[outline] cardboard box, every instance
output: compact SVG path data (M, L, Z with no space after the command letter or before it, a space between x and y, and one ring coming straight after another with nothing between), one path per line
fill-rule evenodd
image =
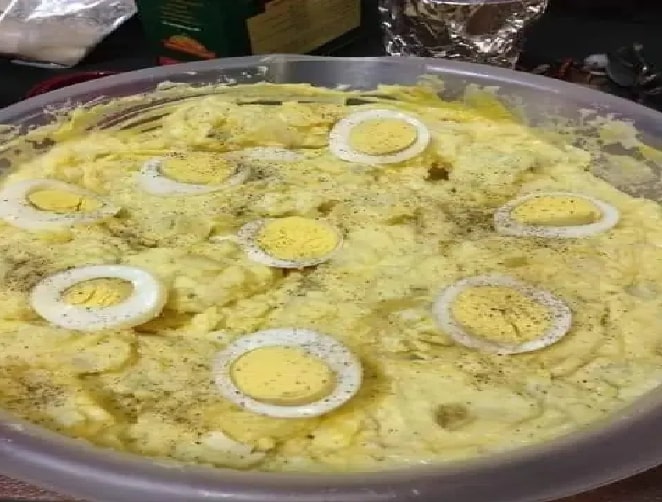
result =
M157 52L160 64L256 54L275 53L308 53L338 41L357 31L360 25L360 0L138 0L137 4L147 37Z

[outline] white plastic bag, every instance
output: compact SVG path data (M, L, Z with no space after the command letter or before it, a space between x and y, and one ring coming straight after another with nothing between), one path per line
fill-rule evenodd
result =
M24 61L29 62L62 66L74 66L105 37L137 12L134 0L0 0L0 54Z

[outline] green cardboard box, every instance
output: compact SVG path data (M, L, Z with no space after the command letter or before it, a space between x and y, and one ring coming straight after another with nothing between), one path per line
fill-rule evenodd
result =
M307 53L344 39L357 31L360 25L360 0L137 0L138 7L148 40L155 47L161 65L196 60L269 53Z

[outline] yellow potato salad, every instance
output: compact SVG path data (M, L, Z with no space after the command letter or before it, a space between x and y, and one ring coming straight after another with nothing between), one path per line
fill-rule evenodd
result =
M544 441L584 427L618 411L662 382L662 211L656 202L632 197L592 174L590 153L528 128L495 101L447 102L427 87L383 87L365 94L293 85L260 84L219 89L213 94L174 100L144 120L130 116L122 123L94 127L99 108L79 109L43 132L53 146L16 163L0 184L0 407L41 426L106 447L149 456L224 467L270 471L357 471L451 461Z

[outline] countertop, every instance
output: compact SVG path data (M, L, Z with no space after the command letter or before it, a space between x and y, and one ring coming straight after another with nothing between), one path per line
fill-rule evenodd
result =
M562 0L555 0L550 10L529 34L522 59L529 66L556 61L568 57L581 59L590 54L610 52L623 45L638 41L645 45L650 62L662 68L662 6L655 1L635 0L615 6L612 1L610 9L580 8ZM101 44L78 68L71 70L52 70L12 64L7 61L0 61L0 108L21 100L32 86L48 78L69 72L94 70L113 71L129 71L155 65L155 58L144 41L140 24L135 19L128 22ZM566 499L558 502L662 502L662 467L612 485ZM368 21L359 39L337 51L333 55L354 56L382 55L382 49L378 27L369 1L365 16ZM69 499L0 476L0 502L36 501L45 502L61 502ZM623 7L637 2L637 10ZM128 53L125 47L132 47Z

